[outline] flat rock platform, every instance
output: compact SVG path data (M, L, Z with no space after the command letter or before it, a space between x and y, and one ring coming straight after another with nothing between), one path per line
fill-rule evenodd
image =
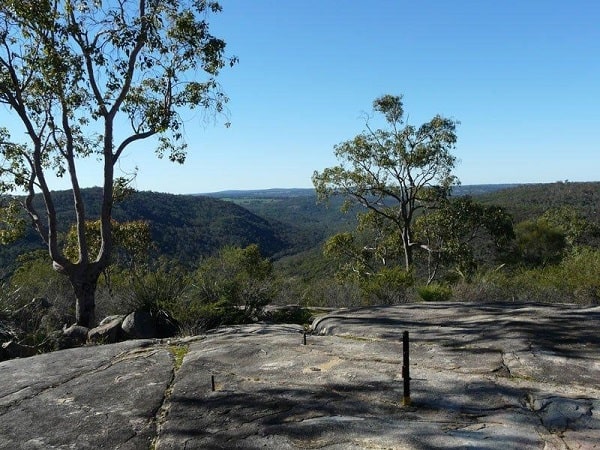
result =
M78 348L0 363L0 449L437 449L600 449L600 307L525 304L420 303L395 306L336 310L317 318L305 340L302 326L258 324L224 328L205 335L166 341L139 340L110 345ZM404 330L410 333L411 405L403 405L402 337Z

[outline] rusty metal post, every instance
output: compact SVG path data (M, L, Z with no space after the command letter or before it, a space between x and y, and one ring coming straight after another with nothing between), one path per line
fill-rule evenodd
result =
M211 375L211 383L212 391L214 392L216 390L215 383L215 379L214 375Z
M304 331L303 336L303 345L307 345L307 342L306 331Z
M403 335L403 359L402 374L404 391L403 394L403 406L411 406L410 389L410 372L409 367L410 363L409 352L409 332L404 330Z

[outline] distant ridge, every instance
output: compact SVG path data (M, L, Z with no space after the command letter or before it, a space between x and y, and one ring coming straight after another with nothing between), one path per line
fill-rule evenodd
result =
M328 203L318 203L313 188L275 188L274 189L230 190L205 194L181 195L152 192L138 192L114 207L113 216L117 221L144 220L149 222L156 249L156 256L163 255L191 266L226 245L242 246L258 243L264 255L275 260L307 251L319 251L323 241L334 234L356 228L358 208L342 214L340 207L343 201L341 197L331 199ZM513 217L515 223L537 217L552 208L567 205L577 209L584 217L600 226L600 182L558 182L550 183L469 185L455 187L455 196L470 195L480 202L504 207ZM0 246L0 281L15 268L18 255L45 247L29 226L24 238L8 246ZM55 203L61 233L65 233L74 219L71 191L56 192ZM101 188L89 188L82 191L90 220L95 218L93 211L99 211L101 199ZM38 195L38 208L44 208Z
M291 197L306 197L315 195L315 190L312 188L272 188L268 189L244 190L229 190L207 193L194 194L197 195L218 198L258 197L280 198Z
M113 209L113 218L120 222L135 220L142 220L148 222L155 246L156 256L163 255L187 265L192 265L226 246L235 246L244 247L251 244L258 244L264 256L275 258L290 253L295 253L313 245L314 241L299 233L297 228L273 219L261 217L247 209L232 202L204 196L181 195L141 191L116 204ZM0 280L5 273L15 268L18 255L32 251L45 248L40 237L36 235L31 227L27 227L25 236L9 246L0 246ZM75 220L72 201L72 193L68 191L56 191L54 197L59 226L59 233L64 234ZM101 203L102 191L99 187L81 190L88 213L88 219L93 220L97 218ZM43 210L42 200L39 195L35 201L38 209Z
M272 188L268 189L234 190L227 190L215 192L194 194L196 195L222 199L231 198L277 198L300 197L306 197L315 196L315 190L312 188ZM521 186L523 184L483 184L479 185L464 185L456 186L453 191L455 195L476 195L485 194L505 189Z

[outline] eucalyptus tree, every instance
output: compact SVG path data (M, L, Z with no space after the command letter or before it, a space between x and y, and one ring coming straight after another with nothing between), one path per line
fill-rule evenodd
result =
M421 215L415 220L415 234L418 240L424 243L423 247L427 250L427 278L428 283L434 280L441 268L449 269L465 278L471 276L481 263L492 263L497 257L506 256L510 250L515 237L512 216L499 206L481 204L468 197L459 197L450 199L439 208Z
M413 249L420 244L413 239L413 223L419 210L434 207L447 196L451 187L457 183L457 178L451 174L457 159L450 153L458 139L455 132L457 121L437 115L418 127L406 123L403 105L401 96L385 95L373 101L373 112L383 115L385 128L373 128L367 119L365 130L354 138L336 145L334 149L339 165L314 173L312 179L319 198L323 200L335 195L345 196L344 208L357 204L367 209L361 221L363 227L370 225L386 235L370 248L383 260L390 249L388 244L395 241L400 250L405 268L409 271L413 263Z
M76 299L76 320L79 325L92 326L95 319L95 291L99 275L109 263L113 242L111 235L111 212L114 200L115 168L123 154L135 143L152 138L157 156L183 164L186 155L181 112L199 107L212 113L222 111L228 98L220 91L217 77L223 68L237 61L225 55L225 41L210 34L209 18L222 10L218 2L202 0L3 0L0 5L0 101L5 105L0 136L0 193L26 192L24 206L34 227L46 244L55 269L67 276L73 286ZM77 257L71 260L64 254L59 241L57 220L51 185L52 175L67 177L71 184L76 218ZM103 188L101 211L88 212L82 198L78 165L82 158L96 158L99 162L99 183ZM94 250L86 234L86 220L93 215L100 218L100 246ZM33 201L36 194L43 197L44 211L37 211ZM24 131L24 140L15 134L15 130ZM15 205L7 202L5 210Z

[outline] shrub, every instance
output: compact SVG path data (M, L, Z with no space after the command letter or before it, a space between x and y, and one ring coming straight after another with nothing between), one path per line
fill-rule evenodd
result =
M309 309L302 307L282 307L280 308L276 308L268 312L267 317L272 321L276 323L307 325L312 321L314 315Z
M478 274L469 281L462 280L452 286L452 295L454 299L464 302L497 302L506 301L511 299L507 294L506 290L502 288L500 283L490 280L485 277Z
M406 271L402 266L395 266L393 267L386 267L382 269L375 274L361 280L360 285L363 296L363 304L369 305L376 304L384 304L389 305L407 302L407 288L413 285L414 282L412 273Z
M245 248L226 247L215 256L206 259L190 278L190 288L171 309L174 316L186 333L192 333L226 324L248 323L260 319L265 306L275 298L277 292L272 273L272 264L266 259L262 258L258 246L251 245Z
M452 295L452 289L447 286L439 284L431 284L429 285L421 286L417 288L417 292L422 300L429 302L434 302L447 301L451 299Z
M168 266L162 265L153 270L148 271L132 278L131 285L133 294L130 305L130 310L141 311L146 311L153 315L157 314L162 311L172 311L185 297L189 292L191 285L191 277L182 269L175 265Z
M559 262L563 256L567 244L565 236L563 232L550 224L546 220L540 219L535 221L531 220L522 222L516 225L515 229L516 237L516 243L519 254L519 260L524 262L527 266L542 266Z
M304 288L300 300L301 305L309 307L330 307L334 308L345 307L355 307L363 304L363 297L358 284L346 280L342 281L331 278L318 280L313 281Z
M597 275L600 271L600 250L587 247L575 249L566 255L560 263L536 268L522 268L509 271L496 270L478 274L471 283L460 283L454 286L454 297L464 301L507 301L553 303L565 303L596 304L600 303L600 280Z

